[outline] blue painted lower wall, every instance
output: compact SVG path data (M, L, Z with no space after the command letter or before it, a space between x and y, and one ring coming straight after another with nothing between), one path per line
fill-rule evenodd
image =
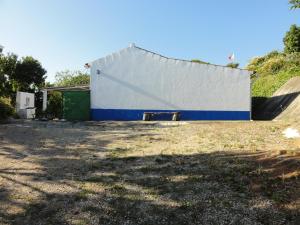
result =
M213 111L191 110L179 110L180 114L180 120L251 120L251 115L250 111ZM173 112L178 110L147 110L125 109L91 109L91 116L92 120L100 121L103 120L131 121L138 120L142 120L144 112ZM170 120L172 115L161 115L155 117L154 120Z

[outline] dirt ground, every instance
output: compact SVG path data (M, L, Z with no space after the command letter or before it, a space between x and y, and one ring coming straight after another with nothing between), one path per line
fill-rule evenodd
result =
M296 139L286 139L281 132L288 127L300 128L299 124L281 121L265 122L92 122L81 123L20 121L0 125L0 224L42 225L47 224L72 224L76 225L93 224L137 225L166 224L178 225L191 224L300 224L300 141Z

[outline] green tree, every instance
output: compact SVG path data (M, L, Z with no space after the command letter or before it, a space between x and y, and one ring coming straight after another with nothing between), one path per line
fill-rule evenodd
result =
M225 66L232 68L238 68L239 67L239 63L229 63Z
M289 2L291 5L291 9L295 9L300 8L300 0L289 0Z
M300 52L300 27L299 27L295 24L291 26L289 31L286 34L283 40L285 46L284 51L286 53Z
M15 72L12 76L13 84L15 91L28 91L33 92L40 88L44 86L45 82L45 75L47 71L44 69L39 61L30 56L26 56L19 60L16 65Z
M66 70L64 71L63 71L56 73L55 77L55 81L54 85L57 86L76 86L85 85L89 85L90 81L90 76L87 74L80 71L74 71Z
M9 54L5 55L1 54L0 57L0 96L6 96L6 97L10 96L17 91L29 91L33 92L44 85L45 79L46 70L42 66L39 61L29 56L24 57L19 61L17 55L13 54Z
M12 94L12 90L11 77L14 75L17 62L17 56L14 54L10 54L6 55L0 54L0 96L3 96L8 97Z

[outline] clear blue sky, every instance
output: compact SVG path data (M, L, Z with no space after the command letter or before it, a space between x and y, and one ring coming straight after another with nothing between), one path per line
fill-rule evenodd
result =
M297 23L300 18L300 10L293 11L289 10L288 0L158 0L72 0L50 0L46 1L38 0L0 0L0 44L5 46L5 52L14 52L20 56L31 55L39 60L47 70L48 81L53 81L55 72L66 69L83 69L84 63L101 57L128 46L132 42L141 47L157 52L166 56L185 59L191 59L196 58L216 64L228 64L228 55L232 52L236 54L236 59L243 67L252 57L262 55L272 50L279 50L283 48L282 39L291 24Z

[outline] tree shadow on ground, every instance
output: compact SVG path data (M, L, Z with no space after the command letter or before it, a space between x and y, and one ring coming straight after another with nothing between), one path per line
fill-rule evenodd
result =
M110 141L115 141L108 138L92 144L87 150L79 151L66 150L60 139L56 135L48 138L52 140L50 147L44 149L38 143L35 148L26 141L7 135L12 144L23 145L22 151L11 148L0 148L0 153L8 159L23 161L31 157L37 170L16 165L12 168L0 169L0 178L9 184L0 188L0 205L15 205L23 210L11 214L7 208L0 208L0 222L7 224L134 224L282 224L297 224L299 220L299 208L295 207L286 208L282 207L288 204L292 205L299 200L299 174L294 172L299 171L299 159L298 155L283 158L279 155L270 156L268 152L261 151L253 152L245 150L243 153L234 151L203 153L188 155L157 155L133 157L108 155L103 156L96 153L107 151L106 147ZM38 197L31 201L20 203L16 197L11 185L25 188L30 192L21 192L16 194L37 193ZM54 189L61 184L73 191L67 192ZM80 132L81 138L89 140L89 130ZM125 132L124 136L132 139L135 134ZM53 186L51 191L38 184ZM116 130L105 130L108 136L112 134ZM75 138L79 138L74 130L65 132L74 132ZM281 178L282 172L288 176Z

